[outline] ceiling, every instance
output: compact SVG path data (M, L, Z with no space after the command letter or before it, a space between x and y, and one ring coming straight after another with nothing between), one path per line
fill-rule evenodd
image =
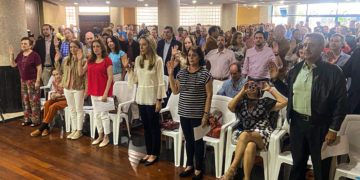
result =
M194 0L180 0L181 6L191 6L195 5L200 6L218 5L230 3L237 3L241 6L256 5L260 6L265 5L297 4L314 3L347 2L360 2L360 0L304 0L300 1L292 0L286 0L282 1L278 0L196 0L196 3L192 4ZM140 7L148 6L157 6L157 0L109 0L110 2L109 6L124 7ZM46 1L61 5L68 6L74 6L74 3L78 3L79 6L107 6L106 0L48 0Z

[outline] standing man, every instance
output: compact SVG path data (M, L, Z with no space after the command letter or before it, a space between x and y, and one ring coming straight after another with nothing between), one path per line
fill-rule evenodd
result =
M54 66L54 58L56 53L56 49L54 43L54 38L56 38L52 35L53 33L53 28L52 26L48 24L44 24L42 27L42 34L45 38L38 39L35 44L33 50L38 53L41 59L42 65L42 72L41 79L43 83L43 85L47 85L49 80L51 76L51 70ZM61 43L62 42L60 42L57 48L59 48Z
M166 26L164 29L164 35L165 39L159 41L157 45L157 53L162 59L164 63L164 74L167 75L168 75L166 64L171 58L171 52L173 47L177 45L179 49L181 47L181 43L175 39L173 31L173 28L170 26ZM176 77L177 72L179 71L179 67L178 67L174 69L174 74Z
M348 90L349 100L349 109L350 109L349 113L352 114L360 114L360 70L359 72L360 66L360 48L359 48L355 50L354 51L350 58L347 62L342 68L343 71L345 75L348 79L351 78L351 83Z
M333 144L336 138L337 132L340 128L341 124L344 119L347 112L347 97L345 76L341 71L339 67L321 60L321 53L324 49L325 43L324 37L317 33L307 34L303 42L305 60L297 64L287 73L285 83L278 78L279 72L274 63L269 62L269 70L276 89L285 96L288 97L287 116L290 122L290 137L293 165L290 176L290 180L301 180L305 179L306 168L309 155L311 155L315 178L317 180L325 180L329 179L329 174L331 158L321 159L321 148L324 141L329 145Z
M269 61L271 61L275 63L277 67L281 68L282 66L282 62L279 56L278 51L279 49L276 42L274 45L275 45L272 50L271 48L265 46L265 36L264 32L260 31L256 31L254 37L255 37L254 42L255 40L255 47L252 48L247 50L244 62L242 71L244 79L248 76L254 79L268 81L270 80L270 77L267 66Z
M217 26L211 26L208 31L208 36L205 43L205 55L209 53L211 50L216 49L218 48L217 43L217 38L219 34L219 30Z
M211 66L210 73L212 74L213 78L222 81L226 80L229 78L230 74L229 68L231 64L237 62L233 51L226 48L225 47L225 38L222 34L217 37L217 47L219 48L210 51L205 57L206 60L210 62Z
M120 41L120 44L122 48L127 55L127 56L131 63L132 64L134 65L136 57L139 56L140 52L139 42L134 41L133 36L133 32L131 31L130 30L127 34L128 41Z
M341 67L343 67L349 59L350 57L350 55L346 54L342 51L342 47L346 46L345 45L345 39L343 35L336 33L331 36L328 50L326 47L325 51L326 52L322 54L322 60L327 61L330 63L335 64Z
M85 56L87 60L91 55L91 45L92 43L95 39L95 37L93 33L91 32L87 32L85 35L85 44L86 45L82 46L83 53Z
M290 44L288 40L285 37L286 30L284 26L282 25L277 25L275 28L274 33L274 37L275 41L272 42L271 47L279 46L278 47L278 51L273 53L277 53L283 65L283 66L280 70L280 79L284 79L287 72L287 67L288 65L286 60L285 62L285 57L290 48Z
M202 45L206 42L206 38L207 34L206 29L205 27L201 27L200 32L200 37L197 38L197 45L201 47L202 47Z

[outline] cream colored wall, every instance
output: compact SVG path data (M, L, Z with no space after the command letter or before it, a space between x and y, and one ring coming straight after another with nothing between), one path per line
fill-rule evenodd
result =
M51 4L44 1L43 0L44 23L46 24L50 24L54 27L56 32L57 32L57 28L62 25L66 26L66 21L65 8L64 6Z
M124 8L124 24L137 24L136 15L136 8Z
M237 23L238 25L247 24L258 24L260 20L260 9L259 7L253 8L255 7L238 7L238 14Z
M122 7L110 7L110 22L114 23L115 26L120 25L124 25L124 8Z

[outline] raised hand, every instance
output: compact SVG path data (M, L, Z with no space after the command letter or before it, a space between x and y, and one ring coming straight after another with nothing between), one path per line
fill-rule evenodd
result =
M268 68L271 80L272 79L277 79L279 75L279 71L276 65L273 61L269 61L268 64Z
M57 46L59 45L59 41L57 37L54 37L54 45Z
M272 42L272 47L273 53L278 53L279 51L279 47L277 42L275 41Z
M174 61L168 61L166 64L166 65L168 72L169 75L173 75L174 71Z
M176 46L172 47L172 50L171 53L172 51L171 55L174 56L178 53L178 45L174 45Z
M338 61L340 57L341 56L337 57L336 56L333 51L329 50L325 55L327 61L332 64L336 64Z
M265 81L263 81L262 84L263 88L261 89L264 91L269 91L271 88L269 84Z
M293 39L291 39L290 44L290 49L295 49L297 44L296 45L296 41L293 37Z
M13 46L11 44L9 47L9 53L10 55L14 54Z
M61 58L61 56L59 52L58 51L55 55L55 59L54 57L55 62L59 62L59 61Z

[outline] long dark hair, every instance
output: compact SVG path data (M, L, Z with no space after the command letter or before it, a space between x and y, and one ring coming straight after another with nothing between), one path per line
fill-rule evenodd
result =
M206 64L205 61L203 52L200 46L193 46L189 49L189 53L191 51L197 54L198 54L199 58L199 66L204 66ZM191 65L189 63L188 56L187 59L187 65Z
M96 62L97 57L95 53L94 52L93 47L94 43L96 43L100 44L100 46L102 50L101 55L102 53L102 58L104 58L108 57L108 54L106 49L104 45L101 40L94 40L91 45L91 58L89 59L89 63L91 64L95 62Z
M109 46L108 45L107 40L110 38L114 44L115 46L115 54L119 54L119 51L122 50L120 44L119 45L119 41L116 37L112 36L110 36L106 38L106 42L107 50L109 54L112 52Z
M69 44L69 49L72 42L74 44L79 48L80 51L81 49L81 44L79 40L74 39L72 40L71 40ZM71 65L69 64L73 57L74 55L76 58L76 54L73 55L70 50L69 53L69 58L66 65Z

